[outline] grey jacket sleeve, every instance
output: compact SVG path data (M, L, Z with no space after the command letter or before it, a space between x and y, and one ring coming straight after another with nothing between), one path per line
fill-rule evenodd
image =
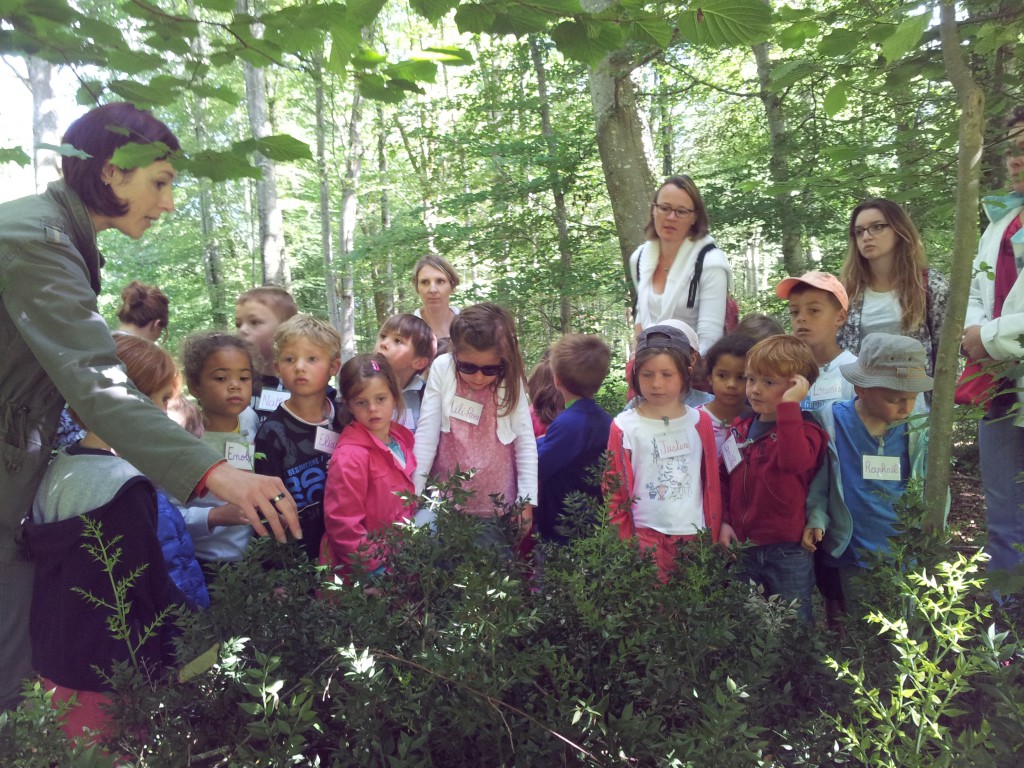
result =
M36 411L52 408L52 403L35 401L39 391L25 371L43 372L86 425L150 479L180 499L190 497L196 484L221 457L176 425L132 385L118 359L109 329L99 313L84 259L66 237L57 237L53 232L20 242L20 247L10 248L0 262L0 289L6 314L0 322L13 324L15 332L3 363L4 376L25 379L23 391L4 391L4 396L23 400L26 408Z

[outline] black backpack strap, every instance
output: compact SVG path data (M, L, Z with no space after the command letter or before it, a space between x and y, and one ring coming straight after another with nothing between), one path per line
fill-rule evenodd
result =
M692 309L695 305L699 283L703 267L704 259L707 253L717 247L714 242L710 242L701 249L698 254L694 269L694 273L689 288L686 308Z

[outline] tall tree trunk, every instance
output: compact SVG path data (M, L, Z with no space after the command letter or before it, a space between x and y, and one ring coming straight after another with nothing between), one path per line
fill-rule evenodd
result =
M325 96L323 79L322 58L318 56L314 63L316 74L315 83L316 154L319 179L319 201L321 232L321 248L324 267L325 290L328 315L330 323L340 331L342 327L337 295L335 266L333 257L330 203L330 177L328 171L326 156L326 135Z
M345 170L342 182L342 193L339 226L339 244L345 266L341 302L342 359L346 360L355 355L355 330L354 315L355 307L354 272L351 255L354 251L354 233L357 216L358 199L357 195L362 162L362 101L359 91L354 91L348 130L348 140L345 161Z
M263 174L256 182L260 249L263 283L280 285L287 288L290 284L290 270L286 259L282 210L279 204L276 180L276 163L260 153L256 153L255 163ZM247 112L251 131L254 138L265 138L273 133L267 97L266 70L243 60L242 65L246 91ZM249 0L237 0L236 10L241 14L249 14L250 8ZM253 25L253 36L262 37L262 25Z
M33 166L36 192L41 192L48 183L59 178L58 155L51 150L43 150L38 148L40 144L60 145L60 137L52 82L53 68L49 62L29 55L26 60L29 86L31 92L33 105Z
M753 47L760 87L759 96L764 106L769 132L770 145L769 174L774 184L786 184L790 179L788 160L790 150L785 116L781 96L771 89L770 80L772 68L767 43L759 43ZM774 197L779 207L782 247L784 264L788 274L798 275L806 271L809 265L802 245L803 227L794 205L794 198L784 190Z
M395 287L393 271L393 261L390 249L386 249L383 260L375 260L372 267L374 278L374 303L377 321L379 326L395 312ZM376 108L377 124L377 169L379 178L387 178L388 171L387 132L383 107L377 104ZM381 185L380 200L379 199L381 233L386 232L391 226L390 199L388 193L387 185Z
M650 206L655 184L646 156L643 129L637 107L635 87L630 77L632 67L625 57L625 52L613 52L589 72L589 87L595 122L597 143L618 237L623 274L632 293L632 282L628 280L628 259L633 250L645 240L644 229L649 217Z
M540 47L536 35L530 35L529 42L531 57L537 79L541 114L542 134L547 145L547 154L549 158L548 181L551 187L554 205L554 220L558 237L559 265L560 329L563 334L571 332L572 254L569 239L564 191L561 177L557 169L558 148L556 136L551 124L546 72Z
M227 329L229 325L225 299L225 290L220 251L216 236L214 210L210 181L206 179L199 179L200 197L200 219L204 258L204 268L213 324L216 328ZM208 140L205 118L207 110L206 99L194 96L192 116L197 147L207 146ZM193 40L192 51L198 60L203 60L206 54L204 41L200 33ZM196 7L190 0L188 7L189 16L194 19L197 17Z
M957 10L952 0L940 0L940 19L941 48L947 76L956 93L961 112L959 123L958 169L953 249L950 268L950 294L938 346L930 426L930 434L939 437L930 441L924 498L928 527L937 529L942 527L949 483L952 443L945 436L952 434L953 400L960 344L975 256L977 252L980 163L983 147L985 120L984 112L985 94L973 79L962 48L956 18Z
M659 139L662 171L662 177L670 177L674 172L673 141L674 137L669 106L669 98L665 91L663 79L659 70L656 66L653 71L658 117L658 125L657 134Z

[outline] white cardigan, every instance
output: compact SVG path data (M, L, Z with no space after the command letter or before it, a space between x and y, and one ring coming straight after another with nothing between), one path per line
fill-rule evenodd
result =
M435 458L441 432L450 432L451 409L456 393L456 372L452 355L446 353L436 358L431 366L425 389L415 436L415 454L417 466L413 478L416 494L422 493ZM518 495L532 504L536 504L538 493L537 448L526 395L524 381L517 404L509 414L497 417L497 435L500 442L506 445L514 442L517 475ZM498 387L497 396L499 403L504 395L504 387Z
M714 241L709 235L699 240L686 239L681 244L668 274L662 301L662 310L655 314L650 309L649 300L652 289L651 283L659 262L660 244L658 240L648 240L633 252L629 260L630 275L636 287L638 300L635 322L645 329L669 319L676 319L686 323L697 331L702 356L723 334L727 298L731 277L731 268L725 254L717 247L706 253L694 308L686 308L687 296L695 267L697 255L704 246ZM639 260L639 281L636 275Z
M1021 343L1021 337L1024 332L1024 270L1022 270L1006 298L1000 318L992 319L995 298L994 271L1003 235L1009 225L1024 211L1024 207L1017 207L988 226L980 239L978 254L973 265L974 275L971 285L965 322L965 327L980 325L981 341L989 355L996 360L1021 360L1024 356L1024 347ZM1018 263L1024 258L1024 243L1012 243ZM1015 419L1016 426L1024 427L1024 410L1020 410ZM1015 383L1018 389L1024 387L1024 376ZM1017 392L1017 399L1024 401L1024 392ZM982 269L982 263L987 264L987 269Z

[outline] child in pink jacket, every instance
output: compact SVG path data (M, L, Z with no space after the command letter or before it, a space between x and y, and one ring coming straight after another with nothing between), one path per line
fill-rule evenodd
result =
M321 563L330 565L341 574L348 575L356 563L368 572L383 572L386 553L371 545L368 539L370 533L380 531L411 518L413 512L395 492L413 492L412 475L416 464L413 452L414 438L411 431L392 419L393 414L401 409L401 393L391 367L382 355L361 354L346 362L339 375L339 388L342 401L352 419L341 434L330 461L324 497L325 534L321 547Z

